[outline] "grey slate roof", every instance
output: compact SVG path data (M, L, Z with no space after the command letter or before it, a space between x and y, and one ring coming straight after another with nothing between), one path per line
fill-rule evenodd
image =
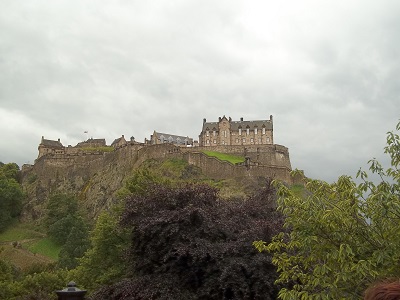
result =
M154 131L154 133L158 139L160 139L162 142L166 140L167 141L170 143L186 145L188 144L192 144L193 140L193 139L188 137L175 135L164 133L162 133Z
M42 145L49 148L62 148L64 147L60 141L56 141L52 140L42 139L41 144Z
M230 122L231 126L231 130L236 131L238 131L240 125L242 129L250 128L252 130L257 127L258 129L262 129L264 127L268 130L272 130L273 128L273 123L269 120L257 120L253 121L232 121ZM204 122L202 130L203 132L207 130L207 127L211 132L215 127L215 130L218 130L218 123L220 122Z

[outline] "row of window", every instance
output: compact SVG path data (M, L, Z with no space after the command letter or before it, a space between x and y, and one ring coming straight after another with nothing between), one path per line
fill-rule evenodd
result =
M224 137L227 137L227 133L226 130L223 130L222 132ZM242 130L240 127L238 130L238 134L241 135L242 135ZM246 130L246 134L248 135L250 134L250 130L248 127ZM266 131L266 129L264 128L262 128L262 134L265 135ZM258 129L256 128L254 128L254 134L258 134ZM206 136L210 136L210 133L207 129L206 134ZM216 131L214 131L216 130L212 131L213 136L216 136Z
M262 143L262 139L260 138L258 138L258 144L261 144ZM254 138L250 138L250 143L253 144L254 142ZM266 139L267 144L268 143L270 142L270 138L268 136ZM243 138L242 141L243 144L247 143L246 142L246 138ZM237 139L235 140L236 144L239 144L239 138L235 138ZM206 144L210 145L210 141L208 138L206 141ZM213 144L216 144L217 142L217 141L215 138L213 141ZM224 145L227 143L223 140L221 143Z

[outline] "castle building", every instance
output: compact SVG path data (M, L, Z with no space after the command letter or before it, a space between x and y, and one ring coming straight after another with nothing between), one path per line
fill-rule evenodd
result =
M42 136L41 142L38 147L39 155L38 153L38 158L45 155L50 154L64 154L65 150L65 148L62 144L59 138L57 141L53 140L44 139L44 136Z
M218 122L208 122L204 118L202 130L199 136L199 146L210 147L222 145L262 145L273 144L273 118L271 114L269 120L245 121L241 117L239 121L232 121L231 117L227 118L224 116L219 118Z
M127 140L126 142L125 138L123 134L121 137L114 140L111 145L112 147L117 148L124 146L127 144Z
M158 132L154 131L150 138L150 144L160 144L169 143L173 144L177 146L192 146L193 144L193 139L188 137L169 134L163 133Z
M83 148L88 147L102 147L106 146L106 140L104 139L97 139L89 138L88 140L83 142L79 142L76 146L77 147Z

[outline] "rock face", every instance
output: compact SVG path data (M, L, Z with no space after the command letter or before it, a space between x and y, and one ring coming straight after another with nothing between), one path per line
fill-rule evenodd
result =
M184 148L170 144L152 145L128 144L111 152L97 153L81 153L77 155L46 155L37 159L33 166L23 166L21 173L22 184L27 196L22 215L24 221L39 219L43 216L46 202L50 195L57 193L69 193L77 196L81 208L85 210L90 218L94 218L103 210L113 205L117 199L115 193L124 185L124 179L145 161L149 159L165 160L171 158L185 159L188 163L200 168L205 176L216 179L246 177L265 177L278 178L292 185L293 180L290 176L291 167L288 148L278 145L262 145L258 147L228 146L221 146L212 150L246 157L246 162L236 165L210 157L201 152L202 147Z

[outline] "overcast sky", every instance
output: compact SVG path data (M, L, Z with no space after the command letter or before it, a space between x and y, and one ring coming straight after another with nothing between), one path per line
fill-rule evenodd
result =
M64 145L75 145L88 137L105 138L108 144L123 134L127 137L133 136L139 141L149 138L153 130L198 138L204 117L213 122L224 115L233 119L256 120L274 118L274 142L289 148L292 167L305 170L307 176L333 182L342 174L354 175L360 167L367 168L367 161L373 157L382 158L387 131L393 130L400 117L400 1L338 0L333 1L315 0L311 1L189 0L128 1L74 0L57 1L33 0L27 1L1 0L0 23L0 162L33 163L38 153L37 148L42 136L55 140L59 137Z

